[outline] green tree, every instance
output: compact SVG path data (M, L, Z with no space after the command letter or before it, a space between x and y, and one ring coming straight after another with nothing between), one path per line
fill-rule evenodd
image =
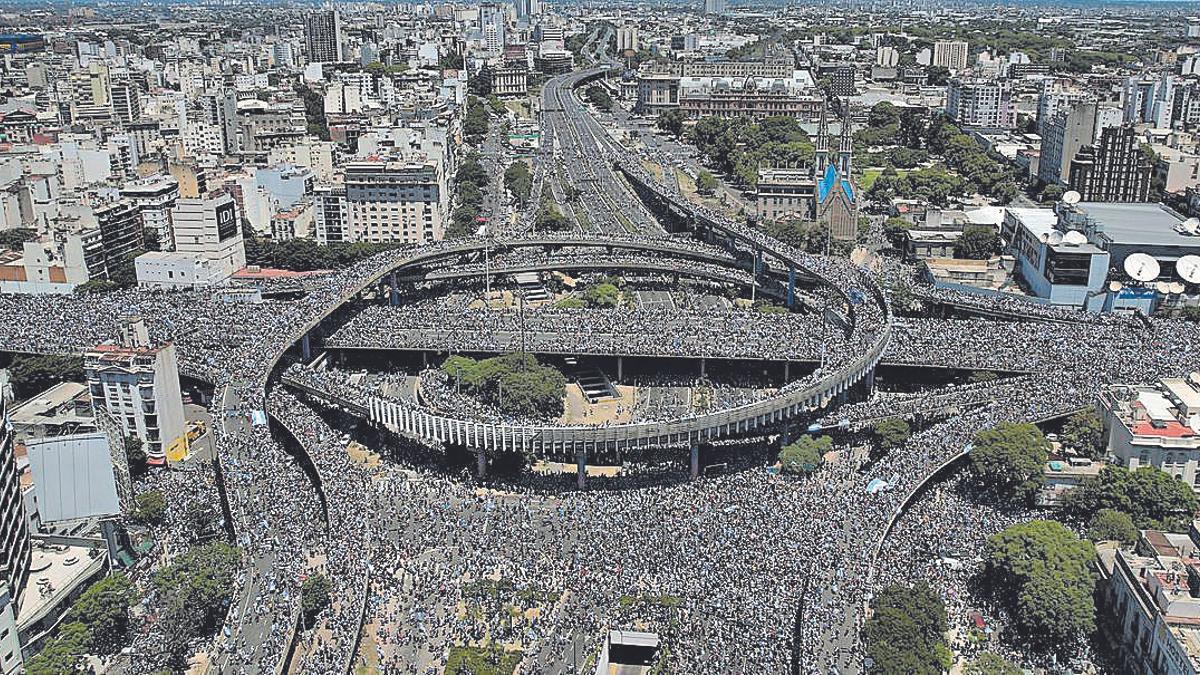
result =
M927 70L928 84L932 86L945 86L949 81L951 75L948 68L941 66L930 66Z
M1132 543L1137 540L1139 533L1130 516L1123 512L1109 508L1099 510L1088 523L1087 536L1091 541L1118 541L1124 543Z
M1103 438L1103 422L1094 409L1089 409L1073 414L1064 425L1061 436L1062 441L1084 456L1094 458L1099 456L1103 450L1102 444Z
M50 355L19 355L14 357L8 369L13 393L17 400L22 400L35 395L56 384L66 381L82 382L84 378L82 357Z
M138 475L146 471L148 458L144 446L144 442L139 438L131 434L124 438L124 451L131 475Z
M482 189L488 185L490 181L489 175L480 162L478 154L473 152L465 156L455 175L455 181L456 185L461 185L464 183L473 183L475 187Z
M583 299L589 307L600 308L610 308L615 307L620 304L621 296L621 291L615 284L605 282L588 286L583 293Z
M138 494L135 500L136 505L133 516L140 522L152 525L157 525L162 523L165 517L167 503L164 494L156 489Z
M1060 200L1065 192L1065 188L1057 184L1048 184L1042 188L1039 198L1042 203L1054 203Z
M698 172L696 182L697 190L700 194L709 195L714 194L717 188L718 184L716 179L711 172L702 169Z
M170 639L172 649L186 651L189 641L197 637L209 634L216 629L228 609L232 597L234 576L240 567L240 552L223 541L213 541L186 551L153 575L152 584L158 595L162 610L161 619L164 625L170 625L173 633Z
M129 624L129 612L136 599L136 592L132 582L122 573L116 572L93 584L85 590L69 609L68 620L83 624L89 636L88 651L103 655L112 654L119 650L126 640Z
M1016 500L1031 500L1044 481L1043 467L1047 457L1046 441L1040 430L1032 424L1020 424L1001 422L994 427L977 432L974 437L974 446L970 452L969 468L972 479L983 488Z
M613 100L607 90L598 85L592 85L586 90L585 95L588 101L603 111L611 111L613 107Z
M566 383L566 378L554 367L540 363L530 354L511 353L479 361L461 356L450 356L441 367L442 371L460 381L465 392L475 396L507 415L553 419L562 415Z
M530 199L533 183L533 177L527 164L523 161L516 161L506 169L504 178L506 189L513 194L519 204L524 206Z
M1196 497L1191 488L1181 480L1153 467L1141 467L1133 471L1113 464L1102 469L1097 476L1086 478L1079 487L1067 493L1062 502L1063 511L1069 517L1083 522L1102 509L1113 509L1128 514L1138 529L1162 529L1186 531L1198 507Z
M301 584L301 602L302 610L307 625L311 626L317 615L330 606L332 583L324 574L316 573L306 578Z
M881 101L873 106L870 111L868 117L868 123L870 127L882 127L899 124L900 116L898 109L892 103L885 101Z
M55 636L45 642L41 651L31 659L25 663L25 675L60 675L76 671L76 666L90 647L90 637L85 626L77 622L69 622L60 626Z
M779 456L782 472L795 475L807 475L812 473L822 466L824 462L824 455L833 449L832 439L827 436L814 437L806 435L780 449Z
M489 131L489 120L486 110L478 98L473 96L468 99L467 108L463 123L463 133L469 143L476 146Z
M547 194L543 199L535 218L534 226L536 230L549 231L560 231L570 229L570 221L560 212L558 208Z
M889 450L901 446L908 441L911 435L911 427L907 421L898 417L892 417L879 421L874 425L873 434L877 445L884 450Z
M980 225L967 225L954 244L955 257L976 260L987 260L998 250L999 238L997 233L992 227Z
M894 585L884 588L872 602L873 614L863 626L863 636L867 655L874 663L872 672L888 675L939 675L950 666L951 655L944 641L944 634L947 629L947 617L944 603L925 583L911 587Z
M106 293L121 289L120 286L110 281L103 279L93 279L75 287L74 292L79 294L94 293Z
M903 238L905 232L914 228L914 223L900 217L890 217L884 222L883 229L885 237L894 245L899 246Z
M992 652L983 652L964 668L964 675L1024 675L1024 670Z
M38 235L36 229L20 227L0 230L0 248L21 251L25 242L35 241Z
M1096 556L1092 544L1081 540L1064 525L1053 521L1035 520L1012 526L988 538L985 575L996 591L997 597L1005 599L1021 633L1036 645L1044 647L1072 644L1095 630L1094 579L1092 564Z
M658 128L669 134L677 137L681 136L683 132L684 118L683 113L677 109L672 108L664 111L659 115L656 121Z

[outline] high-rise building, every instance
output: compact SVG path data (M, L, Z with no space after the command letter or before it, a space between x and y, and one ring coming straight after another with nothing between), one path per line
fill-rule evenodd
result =
M137 86L127 77L112 81L111 90L111 100L114 113L117 119L124 124L129 124L141 118L141 107L140 96Z
M506 6L496 2L486 2L479 5L479 26L486 50L497 53L503 50L506 40Z
M936 41L933 46L931 61L931 66L943 67L955 72L966 69L968 64L968 43L964 41Z
M389 242L422 243L442 239L445 219L449 208L449 193L442 162L437 159L404 161L397 159L352 162L344 168L344 182L317 188L315 192L315 228L317 241L323 243L346 242Z
M1061 111L1071 109L1074 105L1095 98L1092 94L1083 89L1065 84L1056 80L1045 80L1042 85L1038 100L1037 125L1036 130L1039 135L1044 135L1045 126Z
M183 459L187 454L186 422L184 414L175 349L172 343L152 345L144 321L139 317L130 317L122 328L121 343L99 345L84 354L84 367L93 406L99 414L108 414L121 427L123 435L141 439L150 462L156 464Z
M1069 174L1069 186L1071 190L1078 191L1084 202L1150 202L1149 188L1153 169L1146 155L1141 151L1139 137L1132 126L1124 127L1117 126L1104 129L1097 143L1081 148L1070 163Z
M173 177L161 175L126 184L120 191L121 195L137 204L141 214L144 230L147 234L155 237L160 250L169 251L174 250L174 236L171 218L171 212L179 196L179 183Z
M237 100L236 92L232 89L226 88L207 90L196 98L200 109L200 122L208 127L215 129L220 138L220 145L225 154L236 154L240 148L238 133L238 121L236 104Z
M201 197L192 199L179 198L171 214L176 252L198 254L225 279L245 267L246 263L244 243L235 202L232 196L222 191L215 191Z
M123 199L92 209L101 235L104 260L104 275L97 275L97 270L88 269L92 277L110 279L122 265L127 264L130 255L144 249L144 227L140 209L136 203L128 199Z
M1075 156L1079 149L1094 142L1097 131L1096 127L1098 106L1095 102L1081 102L1067 109L1061 110L1044 126L1038 170L1038 178L1046 184L1066 183L1071 161Z
M103 62L92 61L87 68L70 74L68 83L71 91L71 117L73 121L81 121L111 118L112 110L109 69Z
M8 417L7 404L0 400L0 503L7 505L0 513L0 550L3 556L3 582L7 584L7 592L13 600L12 605L18 604L30 572L32 549L14 447L14 434Z
M345 186L350 219L351 241L423 243L442 239L443 234L443 220L448 202L446 184L439 161L412 162L388 161L368 162L349 163L345 170Z
M311 12L305 16L304 32L308 55L308 61L312 63L329 63L341 61L341 33L340 16L336 9Z
M724 15L726 5L725 0L703 0L703 10L704 14L715 15Z
M895 68L899 62L899 52L897 47L884 45L877 48L876 53L875 65L884 68Z
M346 241L349 221L348 205L346 199L346 190L344 184L317 186L314 191L315 229L317 243L323 245Z
M620 26L617 30L617 49L618 53L623 52L627 50L635 52L639 49L639 42L638 27L634 24L630 23Z
M823 64L817 69L821 78L827 78L829 83L826 94L836 97L848 97L856 95L857 91L855 85L855 68L854 63L833 63Z
M961 126L1001 129L1011 128L1014 123L1011 101L1011 86L1006 82L979 79L971 80L956 78L951 80L947 91L946 112L951 119Z

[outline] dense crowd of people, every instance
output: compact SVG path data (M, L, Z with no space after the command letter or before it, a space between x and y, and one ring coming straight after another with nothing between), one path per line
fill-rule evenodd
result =
M527 336L555 334L566 352L600 348L658 355L726 349L747 359L826 355L820 368L781 387L780 396L802 391L861 358L889 335L885 359L904 364L1033 372L1037 375L961 387L935 395L887 397L830 413L825 422L867 422L881 414L959 407L865 468L842 456L806 479L785 478L758 466L687 482L684 455L669 461L675 473L648 472L627 490L561 490L562 483L480 486L417 461L389 464L374 476L349 461L343 438L307 404L282 388L267 388L282 353L334 308L377 283L401 264L479 255L484 240L470 239L389 250L346 270L303 280L300 299L242 303L210 291L154 292L139 290L69 296L0 296L0 350L75 354L117 336L122 316L142 315L156 340L175 341L184 373L216 385L214 443L245 567L236 577L234 601L215 642L213 660L228 672L275 673L298 634L301 580L320 569L333 581L332 601L297 650L301 672L346 672L366 616L376 629L371 638L385 672L439 671L452 644L518 644L524 672L566 672L594 654L605 630L648 620L669 644L668 669L677 672L786 672L796 655L804 674L855 671L863 658L858 636L864 603L887 582L917 578L941 579L956 622L967 606L956 570L927 562L954 541L962 558L976 557L981 536L1025 515L982 510L940 487L901 515L928 475L967 450L974 432L1001 422L1048 418L1086 406L1106 384L1184 375L1200 366L1200 327L1180 321L1093 317L1010 298L918 289L924 301L952 302L1031 321L903 319L892 323L887 300L870 274L847 260L809 255L684 200L622 153L607 158L709 227L823 280L845 301L851 330L834 341L810 316L628 309L591 311L551 309L524 314ZM370 306L336 333L332 342L414 340L464 341L511 347L523 320L514 312L482 313L464 308L437 314ZM335 373L296 365L287 371L360 403L380 393ZM161 632L151 625L136 633L138 667L161 668ZM318 478L316 482L258 414L266 410L298 443ZM502 599L525 601L538 611L504 619L505 607L480 597L495 584ZM171 494L172 507L211 499L211 479L195 477L200 487ZM183 525L169 517L165 529L169 546L183 545ZM745 392L729 394L732 407L763 403ZM709 245L671 239L671 245L711 250ZM535 235L569 242L578 235Z
M636 356L678 356L806 361L819 361L823 352L830 358L844 343L844 333L838 326L824 325L821 317L808 314L689 310L640 307L605 309L542 308L523 312L483 310L465 307L432 313L421 308L370 306L365 308L330 336L326 343L332 347L422 350L449 352L498 352L518 350L522 344L530 352L570 354L602 354Z
M345 442L315 411L286 389L271 391L268 410L302 447L318 476L318 483L326 515L322 559L317 568L332 584L331 605L316 622L313 642L299 659L301 672L349 672L354 658L367 600L370 562L378 540L375 529L374 512L369 501L370 485L364 472L350 461Z

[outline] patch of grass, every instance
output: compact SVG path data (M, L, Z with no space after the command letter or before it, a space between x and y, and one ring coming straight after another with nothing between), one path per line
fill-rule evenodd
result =
M500 647L453 646L450 650L446 666L443 671L444 675L458 675L462 673L470 673L474 675L512 675L524 656L522 651L507 651Z
M864 170L859 182L859 188L864 192L870 189L874 183L883 173L884 169L880 168L870 168ZM909 170L898 169L897 174L902 176L906 174Z

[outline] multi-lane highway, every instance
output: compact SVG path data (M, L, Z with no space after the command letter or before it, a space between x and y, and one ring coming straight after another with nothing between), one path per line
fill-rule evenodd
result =
M542 93L542 115L543 143L550 153L543 155L550 164L546 176L556 202L565 205L568 216L580 231L600 233L629 232L655 233L663 230L621 176L615 172L605 159L605 148L613 142L606 131L578 98L575 88L582 82L602 74L603 68L595 68L554 77L546 83Z

